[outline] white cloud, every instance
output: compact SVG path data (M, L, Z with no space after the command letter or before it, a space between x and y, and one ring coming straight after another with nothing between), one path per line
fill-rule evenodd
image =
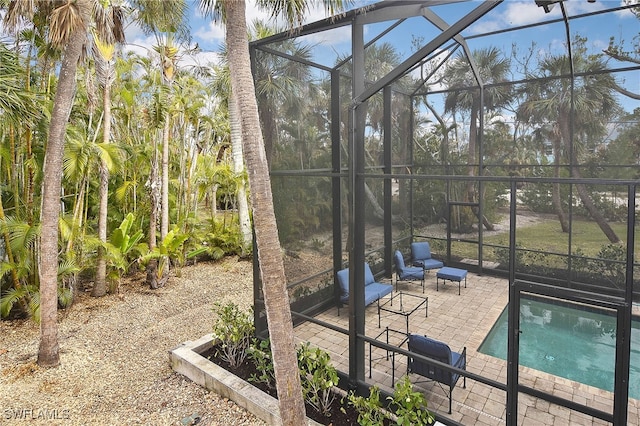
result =
M560 5L556 3L549 13L546 13L543 8L536 5L534 0L526 1L508 1L503 3L504 8L496 9L502 11L502 13L488 15L488 16L472 26L473 34L481 33L525 25L561 18L562 14ZM598 0L592 3L584 0L578 1L564 1L563 3L569 16L573 16L616 7L616 6L625 4L625 0ZM628 11L624 11L624 17L634 17L634 15ZM636 2L640 3L640 0L627 0ZM622 15L623 11L617 13Z
M630 10L627 9L616 12L617 17L625 19L637 19L636 15ZM621 6L625 6L629 4L632 4L640 6L640 0L620 0L619 2Z
M126 37L127 42L124 47L124 51L132 51L141 56L147 56L149 52L153 50L153 46L157 44L155 37L151 36L145 36L142 32L138 32L136 37L131 37L128 33Z
M530 24L535 22L539 22L544 19L556 18L560 16L560 8L555 8L547 15L542 8L537 6L533 0L524 2L520 1L511 1L503 3L505 5L504 12L500 14L495 13L487 16L475 24L471 28L472 32L476 34L500 30L507 28Z
M219 23L215 22L208 22L206 26L196 29L193 33L194 38L206 41L208 45L220 45L224 41L225 33L224 27Z
M216 66L220 64L221 60L221 56L216 52L204 51L206 52L199 52L194 55L185 55L181 58L180 63L180 67L198 66L196 67Z

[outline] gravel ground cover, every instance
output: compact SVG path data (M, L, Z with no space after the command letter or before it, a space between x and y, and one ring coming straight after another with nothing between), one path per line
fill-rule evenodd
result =
M215 302L233 302L248 310L252 302L252 266L250 261L240 261L236 258L227 258L215 263L203 263L182 268L159 290L149 290L141 279L129 281L121 286L119 294L93 299L87 293L81 293L72 306L59 314L61 365L53 369L40 369L36 363L39 334L38 326L31 321L0 321L0 425L24 424L26 419L30 424L97 425L174 425L195 424L190 417L199 417L198 425L264 425L264 423L229 400L207 391L171 370L167 352L186 340L194 340L211 331L214 318L212 309Z

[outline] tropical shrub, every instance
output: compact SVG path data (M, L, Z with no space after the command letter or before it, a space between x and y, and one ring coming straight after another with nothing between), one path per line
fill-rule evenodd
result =
M202 242L204 248L207 255L216 260L230 254L243 255L245 251L250 254L252 249L243 250L242 236L240 230L237 217L229 218L225 215L222 219L212 218L208 220L208 226L205 231L205 235Z
M130 212L122 221L118 228L115 229L110 236L108 242L103 245L108 270L107 275L111 288L118 287L122 276L128 272L132 264L137 261L139 254L146 250L146 244L140 244L143 234L142 230L139 229L133 232L133 225L136 217Z
M5 318L16 316L27 316L39 323L40 317L40 297L35 265L36 242L40 232L40 226L14 219L9 216L0 221L0 231L8 245L3 246L4 253L0 262L0 279L2 283L0 290L0 317ZM60 260L58 267L58 305L63 308L68 307L73 301L73 289L71 285L71 278L81 270L73 260Z
M626 270L626 247L621 244L610 243L601 247L595 259L588 263L589 270L596 276L605 280L619 288L624 288L625 284Z
M213 310L216 315L216 319L213 328L213 334L214 346L217 342L218 355L232 367L236 367L243 363L248 355L250 345L252 341L255 329L251 312L247 313L243 313L236 304L231 302L225 305L216 302Z
M376 385L369 388L369 396L366 397L357 395L352 391L347 395L348 403L358 411L358 424L368 426L376 426L384 424L385 420L390 423L404 426L423 425L433 424L435 418L427 409L427 401L422 393L413 390L413 385L406 374L395 386L393 394L386 398L389 402L388 408L384 408L380 399L380 390Z
M387 399L390 401L389 408L396 414L396 424L403 426L426 425L432 424L435 419L433 415L427 410L427 402L423 393L413 390L413 385L406 374L395 386L393 395Z
M186 234L181 234L176 226L173 229L169 231L163 240L159 242L157 246L150 251L147 249L145 253L140 257L140 263L144 266L146 266L150 260L155 259L158 261L158 265L156 273L159 280L165 276L165 271L166 269L172 261L176 264L181 264L183 263L182 259L183 255L182 249L184 242L190 237Z
M263 383L270 388L274 388L275 384L275 375L269 339L261 340L255 339L248 349L248 356L255 366L258 373L254 373L249 379L250 382L257 383Z
M349 405L351 405L358 413L358 424L364 426L378 426L383 424L384 420L388 418L387 412L383 408L380 398L380 389L375 385L369 388L369 395L366 397L356 394L352 391L346 397Z
M331 363L330 357L328 353L318 348L311 348L310 344L306 342L297 349L298 365L300 372L302 386L305 399L311 406L319 412L325 415L330 414L330 407L335 398L333 387L338 385L338 376L337 371Z

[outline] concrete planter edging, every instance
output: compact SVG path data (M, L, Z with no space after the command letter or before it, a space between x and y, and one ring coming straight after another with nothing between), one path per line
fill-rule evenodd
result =
M269 425L278 425L282 424L277 400L256 387L219 366L201 355L213 346L212 334L208 334L195 341L187 341L169 352L170 363L173 370L187 377L194 382L203 387L231 400L265 422ZM315 426L320 426L320 424L308 418L308 425Z

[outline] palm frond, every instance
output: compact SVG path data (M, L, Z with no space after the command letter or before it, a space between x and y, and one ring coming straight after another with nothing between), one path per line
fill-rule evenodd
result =
M24 299L28 301L30 298L30 293L28 287L22 286L23 287L9 289L0 300L0 314L4 319L9 315L15 304Z
M88 10L82 10L89 7L87 0L80 0L73 2L63 2L51 12L49 19L50 26L49 33L49 39L53 46L61 47L65 45L74 32L85 29L87 24L85 21Z
M58 269L57 273L58 279L64 278L80 272L81 269L74 260L67 259L63 261L58 264Z

